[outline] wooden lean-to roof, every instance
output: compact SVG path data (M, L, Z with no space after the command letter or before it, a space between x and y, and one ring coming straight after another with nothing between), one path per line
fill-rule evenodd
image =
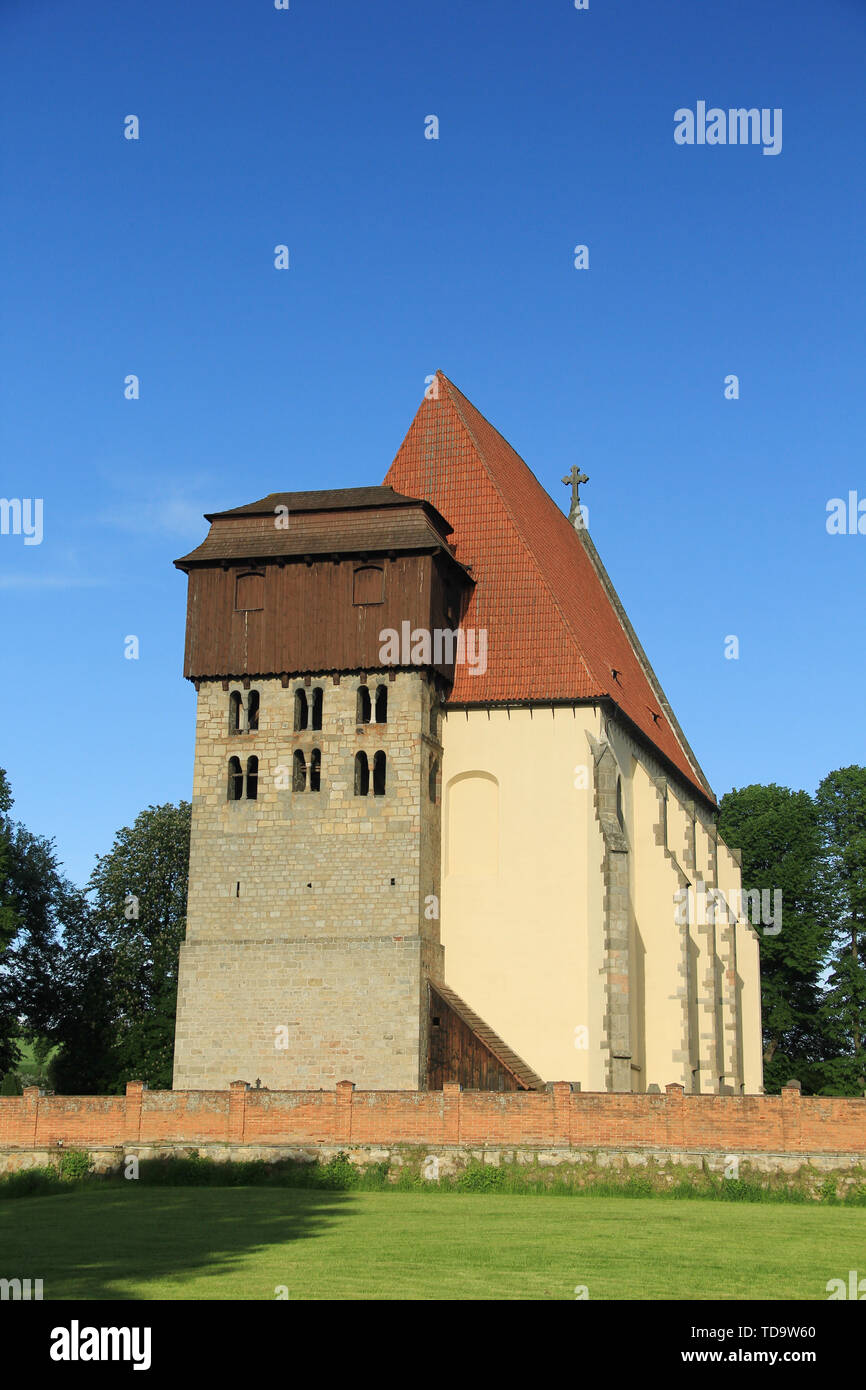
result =
M504 704L577 700L607 702L705 799L714 804L713 794L683 734L588 534L575 528L510 445L446 377L438 371L436 393L426 395L384 480L398 491L427 499L452 525L451 545L458 562L470 567L475 584L462 626L488 630L487 672L474 674L468 665L457 666L450 704Z
M543 1090L545 1084L539 1075L520 1058L466 1003L463 999L441 981L434 983L431 979L428 983L433 1001L437 998L447 1005L462 1022L477 1041L513 1079L516 1089L527 1090Z

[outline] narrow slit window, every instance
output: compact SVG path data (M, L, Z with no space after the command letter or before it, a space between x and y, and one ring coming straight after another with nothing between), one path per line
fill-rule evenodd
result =
M429 799L431 803L436 803L438 794L437 790L439 769L439 760L435 757L431 757L429 770L428 789Z
M375 705L375 722L378 724L387 722L388 689L386 685L381 684L376 688Z
M371 701L369 688L364 684L358 686L357 699L357 706L356 723L359 724L371 723Z
M250 800L257 800L258 775L258 758L255 756L251 756L247 759L246 778L246 798Z
M354 792L356 796L367 796L369 792L369 766L366 752L361 751L356 754L355 761Z
M243 790L243 774L240 761L237 757L229 758L227 800L236 802L242 798Z
M258 691L251 691L248 698L247 715L247 727L250 732L257 731L259 726L259 718L260 696Z
M310 768L310 792L319 792L321 783L321 750L317 749L313 749L311 753Z
M373 768L373 787L374 795L380 796L385 794L386 784L386 756L384 751L380 751L375 754Z
M303 792L306 788L306 764L304 754L300 749L294 751L293 760L293 792Z
M323 690L319 687L315 687L312 692L311 728L314 730L321 730L322 726L323 702Z
M295 731L307 730L308 725L308 703L305 689L299 688L295 690L294 705L294 727Z
M242 732L242 699L240 693L236 691L231 693L229 704L229 726L230 734L236 734Z

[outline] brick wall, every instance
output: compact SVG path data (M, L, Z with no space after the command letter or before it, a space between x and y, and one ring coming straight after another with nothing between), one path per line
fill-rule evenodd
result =
M678 1084L668 1086L664 1095L576 1093L567 1082L552 1083L544 1092L463 1092L458 1085L446 1085L442 1091L356 1091L352 1082L342 1081L332 1090L288 1092L249 1089L244 1082L234 1082L228 1091L148 1092L138 1082L129 1083L125 1097L45 1097L32 1087L20 1098L0 1098L0 1148L39 1148L62 1141L67 1146L225 1143L255 1145L377 1144L557 1146L584 1149L722 1150L734 1153L866 1154L866 1099L802 1097L798 1086L787 1086L780 1096L686 1096Z

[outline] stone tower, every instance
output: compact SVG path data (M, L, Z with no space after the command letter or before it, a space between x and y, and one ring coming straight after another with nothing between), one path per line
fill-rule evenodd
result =
M382 660L382 631L429 630L455 623L470 580L449 550L449 526L431 505L378 487L270 496L255 504L209 517L212 529L204 543L177 563L189 576L186 672L198 691L187 935L181 951L174 1088L220 1089L239 1076L279 1089L316 1090L349 1075L360 1087L415 1089L425 1086L429 979L442 980L439 911L441 702L452 682L451 666Z

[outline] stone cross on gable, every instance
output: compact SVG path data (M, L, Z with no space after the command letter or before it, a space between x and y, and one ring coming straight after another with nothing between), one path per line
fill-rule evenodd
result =
M577 528L582 529L585 524L584 513L584 508L580 502L579 495L579 486L589 481L589 477L574 465L569 474L561 480L564 485L570 485L572 489L572 496L569 514L569 521Z

